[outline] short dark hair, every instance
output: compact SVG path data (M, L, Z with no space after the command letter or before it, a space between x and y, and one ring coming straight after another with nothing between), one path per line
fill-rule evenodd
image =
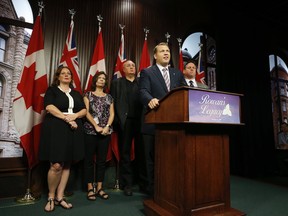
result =
M196 67L196 69L198 65L196 60L192 59L190 59L188 60L184 62L183 61L184 70L189 63L193 63Z
M106 79L105 82L104 89L104 93L107 87L108 83L107 77L108 78L107 74L103 71L99 71L101 72L98 72L94 75L92 79L91 90L94 91L96 90L96 82L97 82L100 75L104 74Z

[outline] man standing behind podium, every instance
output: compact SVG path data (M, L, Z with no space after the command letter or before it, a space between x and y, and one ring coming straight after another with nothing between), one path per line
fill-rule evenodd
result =
M197 65L197 64L194 60L190 60L186 62L184 62L184 67L183 74L185 78L187 85L191 87L200 88L208 89L209 87L206 85L200 82L196 81Z
M177 87L183 86L187 85L182 72L177 69L169 67L170 57L170 51L169 47L167 43L161 42L154 49L154 59L156 60L156 64L148 68L144 69L140 73L139 88L140 94L140 98L141 102L144 106L143 119L141 130L142 138L142 143L144 150L146 173L145 179L146 185L143 185L144 188L139 189L145 190L148 194L153 195L154 191L154 153L155 131L155 125L151 124L144 123L145 112L150 109L154 109L160 106L159 101L162 98L171 90Z

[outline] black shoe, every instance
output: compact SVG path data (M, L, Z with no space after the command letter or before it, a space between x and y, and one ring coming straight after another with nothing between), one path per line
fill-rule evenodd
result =
M151 196L152 198L154 195L154 186L151 185L146 188L147 195Z
M124 189L124 194L127 196L132 196L133 194L132 188L130 186L126 186Z

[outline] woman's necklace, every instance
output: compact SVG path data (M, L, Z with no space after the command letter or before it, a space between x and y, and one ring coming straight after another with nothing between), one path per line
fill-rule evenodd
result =
M67 93L71 91L70 87L66 88L68 87L64 88L59 85L58 87L62 92Z
M96 96L100 97L104 97L106 94L103 92L95 91L92 93Z

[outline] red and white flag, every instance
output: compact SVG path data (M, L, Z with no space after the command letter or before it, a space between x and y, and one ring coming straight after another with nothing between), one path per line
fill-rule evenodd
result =
M99 27L99 30L97 39L92 59L90 66L90 67L87 80L84 91L85 92L89 91L91 86L93 76L98 72L100 71L104 71L106 74L105 60L104 49L102 33L101 27Z
M123 64L126 60L125 56L124 43L124 35L122 31L121 35L121 39L120 46L118 52L116 64L114 69L113 80L116 79L126 76L125 75L123 71ZM118 144L118 136L117 132L113 132L111 135L111 140L110 145L111 149L110 153L111 155L112 151L117 161L121 160L120 159L120 156ZM109 156L109 153L108 154Z
M73 74L74 88L82 94L81 84L80 80L79 67L77 53L76 45L75 41L74 28L74 24L73 17L71 20L70 27L67 38L65 44L62 54L61 60L60 61L60 65L67 66L70 68Z
M184 67L183 56L181 46L179 46L179 69L183 74Z
M24 61L24 65L21 73L20 78L13 101L13 118L15 126L20 136L21 144L27 156L29 168L33 168L38 162L38 154L40 135L40 131L43 119L45 113L44 108L44 95L48 87L48 82L45 65L44 50L44 43L43 39L40 13L36 19Z
M143 46L142 53L139 66L139 70L138 77L140 74L141 70L150 66L151 65L150 62L150 57L148 49L148 45L147 38L146 36L144 42Z
M121 36L121 40L119 50L118 52L116 64L114 70L113 79L117 79L121 77L125 76L123 72L123 64L126 60L125 52L124 47L124 35L122 32Z
M113 78L113 80L116 79L126 76L125 75L123 71L123 64L126 60L124 46L124 36L122 32L121 36L121 40L117 58L117 62L115 66ZM110 146L111 149L110 154L108 151L108 155L112 156L111 153L113 152L114 155L117 161L121 160L120 159L120 155L118 143L119 141L117 132L113 132L111 135L111 139ZM134 160L134 145L133 143L131 150L131 159Z
M201 48L199 52L198 65L197 69L196 78L195 76L196 81L200 82L204 84L206 84L205 79L205 74L204 67L202 63L201 50Z

